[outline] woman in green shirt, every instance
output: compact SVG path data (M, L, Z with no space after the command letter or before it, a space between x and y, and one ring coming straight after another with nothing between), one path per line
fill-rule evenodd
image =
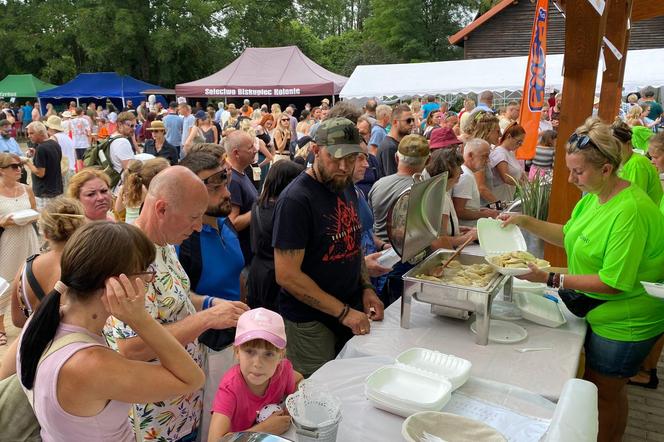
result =
M618 174L619 177L631 182L641 188L652 199L655 204L659 206L663 193L662 187L657 170L646 157L638 153L634 152L631 141L632 139L632 131L630 127L619 119L612 125L613 135L621 143L621 150L622 164Z
M621 163L621 146L613 136L611 127L591 117L569 139L565 160L569 173L569 181L586 194L576 205L568 222L563 226L521 215L507 216L504 223L518 225L554 245L566 248L569 274L548 273L533 266L530 273L522 278L532 281L547 283L550 287L574 291L598 304L585 315L589 325L585 345L586 361L584 378L598 386L599 412L599 441L620 440L625 429L628 411L626 389L627 380L637 373L640 365L664 330L664 302L646 294L639 281L657 281L664 278L664 218L649 197L637 186L619 177L617 173Z

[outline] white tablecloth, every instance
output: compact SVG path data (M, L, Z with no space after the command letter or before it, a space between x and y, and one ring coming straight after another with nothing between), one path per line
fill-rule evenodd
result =
M331 361L315 372L310 379L325 387L342 401L342 417L336 441L374 441L378 442L403 441L401 430L404 418L376 408L364 395L364 385L366 377L380 366L392 364L394 360L388 357L366 357ZM540 426L540 432L547 427L554 412L555 404L535 394L507 385L472 378L454 394L449 404L441 410L458 413L459 405L468 404L468 397L476 408L482 408L481 413L493 414L492 407L498 405L502 410L532 417L532 419L520 417L523 423L530 420L531 428ZM523 436L524 429L522 424L522 428L511 428L512 432L521 433L522 437L511 440L534 440ZM513 425L515 416L512 414L512 421L503 418L499 425L505 428ZM283 437L293 440L298 440L293 426ZM458 398L455 404L455 396L464 396Z
M465 321L437 316L430 313L430 304L422 303L412 299L411 329L400 328L400 299L386 309L384 321L372 323L371 334L353 337L340 352L339 359L369 356L388 356L393 358L411 347L422 347L461 357L472 362L472 376L517 386L557 402L565 382L576 375L586 330L586 322L574 316L562 306L568 322L559 328L544 327L525 320L514 321L528 330L528 338L516 344L499 344L491 342L486 346L475 345L475 335L469 330L472 319ZM549 347L553 350L519 353L514 349L526 347Z

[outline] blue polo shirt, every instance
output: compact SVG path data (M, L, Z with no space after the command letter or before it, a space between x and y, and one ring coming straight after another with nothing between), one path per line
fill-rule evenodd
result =
M14 138L10 138L6 139L0 136L0 153L12 153L22 157L23 154L19 145Z
M207 224L203 224L202 229L199 235L202 264L202 269L200 279L196 287L192 287L193 291L200 295L217 297L228 300L240 300L240 273L244 266L244 261L237 233L225 222L227 218L217 218L219 232ZM177 253L180 254L180 247L176 247ZM187 241L194 240L190 237Z

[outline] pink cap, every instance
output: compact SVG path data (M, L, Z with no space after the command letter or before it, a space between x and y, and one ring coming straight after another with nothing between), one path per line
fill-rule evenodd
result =
M261 307L247 311L240 316L237 324L234 345L237 346L254 339L262 339L271 343L279 349L285 348L287 340L283 318L279 314L267 309Z

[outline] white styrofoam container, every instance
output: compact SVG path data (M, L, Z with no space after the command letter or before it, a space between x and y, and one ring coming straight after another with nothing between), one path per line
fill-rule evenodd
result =
M451 355L423 348L412 348L403 352L396 358L397 366L402 366L411 367L419 371L447 379L452 385L452 389L455 390L462 386L469 378L472 365L470 361Z
M532 282L525 280L514 278L513 281L513 288L514 292L525 292L532 293L540 295L544 294L547 287L545 283L538 283Z
M10 287L10 283L6 280L4 278L0 277L0 295L3 295L6 290Z
M16 224L20 226L28 224L30 222L37 220L39 217L39 213L32 209L25 209L17 211L11 213L12 219Z
M406 417L418 411L437 411L442 409L451 398L452 384L446 379L428 375L424 372L407 367L394 365L381 367L367 377L365 385L365 393L368 399L378 408Z
M514 225L502 226L503 221L489 218L482 218L477 221L477 230L480 246L486 255L485 260L498 272L504 275L519 276L530 273L530 268L507 268L495 265L489 258L509 252L518 251L527 251L527 245L524 237L520 229Z
M647 293L652 296L657 298L664 299L664 283L658 283L641 281L641 283L644 287Z
M559 304L545 297L531 293L515 293L514 296L515 303L521 311L523 318L535 323L552 328L559 327L567 322Z

